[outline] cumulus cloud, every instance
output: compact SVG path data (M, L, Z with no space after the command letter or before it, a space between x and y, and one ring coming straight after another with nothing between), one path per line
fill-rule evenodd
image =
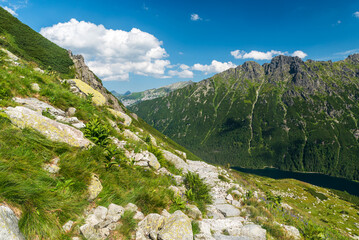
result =
M171 76L176 76L180 78L193 78L193 72L189 70L186 69L186 70L179 71L173 70L168 71L168 74Z
M291 55L294 57L304 58L308 55L302 51L298 50L296 51Z
M203 65L198 63L193 65L192 70L200 71L205 72L205 74L213 73L217 73L222 72L230 68L233 68L237 66L231 62L221 62L214 60L213 60L210 65Z
M42 35L66 49L70 49L75 53L83 54L90 68L105 81L118 80L129 80L129 73L146 76L163 77L166 69L170 65L170 61L165 59L169 56L166 51L162 46L163 43L153 35L135 28L127 32L122 30L107 29L102 25L97 25L93 23L71 19L69 22L59 23L50 27L42 28L40 32Z
M198 14L194 13L192 14L191 15L191 20L194 21L202 20L202 19Z
M231 54L234 58L239 59L246 59L265 60L271 60L274 56L281 55L288 55L288 52L285 52L273 50L265 52L264 52L253 50L248 53L242 50L233 50L235 51L231 51ZM290 56L297 56L301 58L304 58L308 55L302 51L297 50Z
M352 14L357 18L359 18L359 11L358 11L354 13Z
M6 6L2 7L7 11L14 16L18 16L18 15L15 10L12 9Z

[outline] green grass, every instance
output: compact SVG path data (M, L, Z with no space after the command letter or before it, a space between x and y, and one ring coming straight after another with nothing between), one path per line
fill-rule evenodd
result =
M73 64L73 63L65 49L61 48L30 28L26 25L22 23L16 18L2 8L0 6L0 37L0 46L6 47L8 49L16 55L26 60L35 62L45 69L54 70L69 77L69 78L74 77L74 72L70 68Z
M198 174L190 172L188 172L185 176L185 178L184 183L187 189L186 192L186 196L188 200L197 205L201 212L206 212L206 205L212 203L212 199L210 193L209 195L210 189L210 187L200 178Z

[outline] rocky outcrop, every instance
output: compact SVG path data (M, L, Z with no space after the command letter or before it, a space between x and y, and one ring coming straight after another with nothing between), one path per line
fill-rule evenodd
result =
M106 104L110 106L116 110L124 112L124 111L121 106L118 102L118 99L111 94L103 85L101 81L89 68L85 63L83 56L79 55L73 55L71 51L69 50L68 52L70 57L73 61L75 66L76 72L76 78L81 80L99 92L104 96L106 100Z
M96 174L92 174L90 184L88 188L88 193L89 195L88 200L91 201L95 200L99 194L102 190L103 188L98 176Z
M28 127L40 132L42 134L48 138L53 141L63 142L73 146L80 147L86 147L92 143L85 138L82 132L72 127L65 124L60 123L56 121L43 116L40 113L21 106L14 107L16 108L10 107L6 108L5 112L9 117L12 123L18 127L24 129L22 128Z
M188 164L181 158L174 154L166 150L162 150L164 158L165 158L170 162L173 164L174 164L177 169L180 169L184 172L182 173L187 173L189 168Z
M18 220L16 216L12 210L9 207L5 206L0 206L0 240L25 240L24 236L22 234L19 229L18 224Z

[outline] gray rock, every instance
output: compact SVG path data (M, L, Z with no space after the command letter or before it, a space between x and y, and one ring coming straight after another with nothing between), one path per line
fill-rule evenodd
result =
M125 211L130 211L135 212L139 209L138 208L135 204L131 203L129 203L125 206L124 210L125 208Z
M107 219L113 221L111 222L116 222L120 220L125 210L123 207L115 204L111 203L108 208L108 212L106 218Z
M186 173L189 171L189 166L183 159L172 153L166 150L162 150L163 154L163 155L167 160L173 164L174 164L177 169L182 169L183 172Z
M137 142L143 142L142 139L141 139L134 133L127 129L126 128L123 132L124 136L129 139L131 139Z
M112 220L105 220L100 222L95 225L94 226L95 229L102 229L108 227L112 222Z
M240 197L243 195L237 190L233 190L232 193L233 194L239 196Z
M146 236L150 236L149 235L152 231L154 235L157 235L160 229L164 226L166 218L158 214L153 214L155 213L147 215L140 223L139 221L138 227L136 233L136 240L139 239L147 239Z
M142 220L146 217L144 215L141 211L136 211L136 213L133 217L133 219L138 220Z
M54 174L59 172L60 171L60 167L58 166L58 162L61 160L57 157L53 159L52 159L50 163L47 163L43 165L43 169L48 172Z
M41 90L40 86L36 83L32 83L31 85L31 89L36 92L39 92Z
M194 219L198 219L202 218L202 213L198 208L197 206L193 205L187 205L187 214L190 218Z
M108 209L107 208L102 206L98 206L94 211L94 215L97 216L95 217L101 221L104 221L106 218L108 211Z
M0 240L25 240L24 236L22 234L19 229L18 224L18 220L16 216L12 210L9 207L5 206L0 206Z
M156 170L160 169L161 166L159 162L154 154L150 152L148 152L148 156L146 156L146 158L148 161L148 165L154 169Z
M233 206L229 204L224 204L220 205L216 205L215 207L226 217L232 217L239 216L240 214L240 210Z
M199 221L199 225L202 232L202 228L204 229L202 233L208 234L208 229L209 227L211 233L212 232L219 234L226 232L229 234L234 235L239 235L241 234L237 231L242 228L245 221L245 219L241 217L231 217L233 218L215 219L204 219L201 221Z
M255 239L250 238L243 236L231 236L220 234L215 234L214 236L215 240L257 240Z
M161 213L161 217L162 216L166 218L170 217L172 215L165 209L163 209Z
M98 240L102 239L102 236L100 232L94 228L95 227L89 224L85 224L80 227L80 230L83 236L88 240Z
M44 70L43 70L39 68L34 68L35 71L42 73L44 73Z
M196 234L194 238L194 240L215 240L215 238L210 235L208 235L200 233L201 234Z
M226 200L230 201L234 200L231 194L229 194L226 196Z
M72 107L71 107L67 110L66 114L67 116L72 117L74 116L76 112L76 108Z
M38 131L44 135L48 138L53 141L57 141L66 143L73 146L80 147L85 147L92 143L85 138L82 132L72 127L55 121L43 116L39 113L24 107L18 106L14 108L9 107L4 111L9 117L12 123L20 128L30 127Z
M148 161L138 161L134 163L134 165L142 167L149 167L149 165Z
M165 224L158 234L158 239L161 240L171 240L175 239L178 240L193 240L193 235L191 221L184 213L179 210L174 213L170 217L166 219Z
M70 220L71 221L69 221L62 226L62 227L65 232L69 232L71 229L74 223L74 222Z
M250 224L242 227L241 232L241 236L248 237L249 239L262 240L266 240L266 230L261 227L261 226L254 224Z
M78 237L72 237L72 240L82 240Z
M179 175L173 175L173 177L177 185L180 185L184 183L184 177L183 177Z
M165 168L163 167L156 171L157 174L164 175L171 175L171 173Z
M89 197L88 198L89 201L92 201L97 198L97 197L102 190L103 188L101 183L97 175L93 174L91 178L91 180L90 184L88 188Z
M86 127L86 125L82 122L78 122L80 123L75 123L71 124L72 126L78 129L81 129Z
M173 186L171 186L167 189L171 189L169 190L173 191L174 195L177 196L181 196L181 192L177 187L172 185Z
M223 214L213 205L209 205L208 207L207 205L207 216L213 219L221 219L225 218Z
M295 227L294 226L282 225L282 226L287 234L287 235L291 237L295 240L300 240L301 238L301 236L299 230Z
M231 204L236 207L239 208L241 208L241 203L239 201L235 200L234 200L230 202L232 203Z

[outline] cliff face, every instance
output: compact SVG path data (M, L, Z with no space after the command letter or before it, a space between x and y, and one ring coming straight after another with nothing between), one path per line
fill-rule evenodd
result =
M73 55L71 51L69 50L68 52L70 57L74 63L75 68L76 72L76 78L81 80L89 85L93 88L101 93L106 99L106 104L110 106L116 110L124 112L124 108L120 105L116 97L113 96L103 85L101 81L89 68L85 63L84 59L82 55Z
M359 107L357 103L359 99L359 54L355 54L342 61L335 62L303 61L298 57L278 56L262 66L254 62L247 62L242 65L218 74L210 78L173 92L167 96L138 104L130 108L146 121L165 134L177 141L208 161L215 163L229 163L235 166L252 167L274 166L286 170L309 171L317 172L359 180L359 146L357 138Z

